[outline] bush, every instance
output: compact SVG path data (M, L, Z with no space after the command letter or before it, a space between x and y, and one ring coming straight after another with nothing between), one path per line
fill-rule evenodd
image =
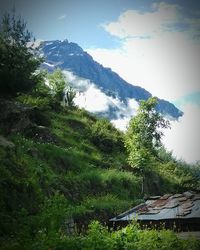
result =
M46 96L47 97L36 96L25 94L18 96L17 100L22 103L26 105L28 105L32 107L36 107L41 110L44 110L49 109L51 101L51 99L50 98Z
M122 200L121 200L115 196L110 194L106 194L108 195L97 197L88 197L83 203L85 207L94 211L96 215L96 218L99 214L99 219L101 218L101 214L105 213L104 214L104 218L107 217L108 221L110 216L113 216L113 214L117 215L119 213L130 207L130 201ZM105 215L106 213L106 217Z
M122 136L120 132L116 129L113 126L108 120L104 119L99 119L99 121L98 119L94 125L93 124L91 138L93 143L101 150L106 153L110 153L118 150L122 150L124 149Z
M109 169L111 170L104 171L101 175L104 188L107 192L109 192L113 193L122 199L132 199L132 201L136 199L140 196L141 182L140 178L136 177L136 176L129 172L125 172L114 169Z

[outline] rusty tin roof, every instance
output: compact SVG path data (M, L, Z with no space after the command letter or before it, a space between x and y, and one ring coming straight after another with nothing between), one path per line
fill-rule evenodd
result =
M187 191L182 194L166 194L162 196L158 196L150 197L146 202L139 205L111 219L110 221L128 221L133 219L142 220L158 220L175 219L179 219L179 218L183 219L200 218L200 193L196 193L191 191Z

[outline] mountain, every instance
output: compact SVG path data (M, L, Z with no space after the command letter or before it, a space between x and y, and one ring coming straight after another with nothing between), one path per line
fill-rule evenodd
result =
M106 116L111 119L127 118L126 108L130 109L129 101L133 99L137 102L140 100L146 100L153 95L141 87L132 85L121 78L117 73L113 72L110 68L106 68L97 62L93 60L93 58L78 45L67 40L62 41L58 40L52 41L44 41L40 43L39 49L39 53L43 55L45 59L45 61L42 66L50 71L58 67L66 73L66 75L72 74L75 79L74 84L78 90L86 91L91 85L100 92L109 99L107 109L103 109L102 112L98 109L95 113ZM171 118L176 119L184 114L171 103L165 100L159 99L158 110L162 114ZM76 84L81 79L83 84ZM85 85L88 85L86 89L82 90ZM87 81L87 84L83 81Z

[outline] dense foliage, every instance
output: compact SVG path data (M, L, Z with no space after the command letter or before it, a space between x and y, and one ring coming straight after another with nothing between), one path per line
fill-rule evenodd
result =
M58 101L60 101L63 106L70 106L68 107L74 106L74 99L76 95L76 93L75 91L69 84L66 80L64 75L60 69L56 69L55 71L50 74L47 74L47 80L53 95Z
M141 101L139 109L137 115L130 120L128 129L126 135L125 145L129 153L128 160L130 164L135 168L139 168L140 170L144 170L151 165L152 159L153 157L157 156L158 148L161 147L161 137L163 136L163 132L160 129L169 127L169 122L163 118L161 114L156 111L156 106L157 102L156 98L150 98L146 101Z
M60 233L49 234L45 231L41 231L37 233L35 242L28 238L21 238L20 242L11 241L9 245L4 244L2 250L13 250L17 249L24 250L28 249L33 250L47 250L51 249L58 250L104 250L147 250L156 250L160 249L165 250L199 250L200 246L200 241L194 238L190 237L187 239L183 239L177 234L169 230L161 229L163 230L150 229L140 229L139 225L133 222L125 228L116 230L117 231L109 230L107 227L103 226L98 222L94 220L89 226L88 230L86 234L74 234L70 236L65 235Z
M26 28L26 23L19 17L17 18L13 12L12 15L6 13L2 19L0 25L0 96L15 96L19 92L25 92L30 90L36 83L38 79L39 75L35 71L40 64L41 60L35 56L31 47L27 46L28 42L31 42L31 34Z

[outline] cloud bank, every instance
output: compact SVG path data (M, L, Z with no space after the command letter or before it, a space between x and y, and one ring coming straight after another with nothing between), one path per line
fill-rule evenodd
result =
M87 51L99 62L105 66L111 68L130 83L139 85L149 91L154 95L170 101L174 101L189 93L200 90L199 82L200 76L199 66L200 68L200 45L198 37L200 36L200 19L186 18L182 13L182 9L177 5L171 5L164 3L152 4L152 9L147 12L140 12L136 10L129 10L121 14L115 22L104 24L101 26L111 35L121 39L121 47L115 49L95 48L88 48Z
M135 37L144 38L150 38L158 35L165 31L170 30L174 25L178 26L180 22L182 23L181 17L179 14L179 9L181 8L176 5L171 5L164 3L155 4L152 5L151 11L143 13L136 10L128 10L121 14L117 22L113 22L103 25L104 29L112 35L116 36L123 39L126 38L137 38Z
M90 112L97 113L104 113L108 112L110 107L116 109L115 114L116 112L117 119L121 120L123 116L123 119L128 119L136 113L136 110L138 106L138 103L134 100L129 99L128 101L128 105L126 105L117 98L114 98L110 96L107 96L101 89L96 87L95 84L86 79L84 79L74 75L72 72L68 71L63 71L64 74L68 82L77 90L77 94L75 98L75 103L78 107L83 108ZM113 122L115 121L114 119Z
M184 115L177 121L171 121L171 129L164 130L163 144L169 151L173 151L173 155L178 159L182 159L190 163L194 163L200 159L200 149L199 145L200 139L200 133L199 131L200 123L199 119L200 115L200 107L197 102L192 102L189 104L183 102L182 110L184 111ZM129 99L127 106L122 103L119 99L110 97L106 95L90 81L76 76L69 71L63 71L66 77L68 82L77 90L77 95L75 99L75 103L78 107L83 108L93 113L97 113L101 112L106 113L109 109L109 107L117 108L117 118L110 121L118 128L123 131L126 131L129 121L137 112L138 108L138 103L133 99Z
M171 122L171 129L169 130L164 131L165 135L166 136L162 139L164 144L168 150L173 152L173 155L178 158L176 159L181 159L186 161L190 163L194 163L199 160L200 160L200 129L199 131L200 125L200 119L199 121L200 113L200 108L198 105L192 104L187 104L184 108L184 115L185 116L181 117L180 121L175 121Z
M101 25L111 36L121 39L121 47L113 49L99 48L92 48L87 50L95 59L106 67L110 67L128 82L145 88L155 96L168 100L178 105L184 112L183 117L178 121L171 122L171 130L166 130L163 141L168 150L172 150L174 155L178 158L181 158L188 162L192 163L200 159L200 152L199 148L200 136L199 128L200 118L200 104L199 100L200 86L200 18L194 18L185 16L184 11L181 6L162 2L153 4L148 12L142 12L135 9L128 10L121 14L116 21ZM129 118L125 118L112 121L117 127L124 130L126 128Z

